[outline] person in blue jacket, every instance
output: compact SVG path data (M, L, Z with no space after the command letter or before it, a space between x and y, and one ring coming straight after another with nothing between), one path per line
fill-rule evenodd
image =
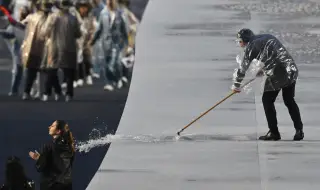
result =
M105 64L106 76L106 80L104 88L106 90L113 91L115 87L120 88L123 86L122 77L123 76L122 69L122 65L121 61L126 48L128 44L128 37L127 24L126 20L123 16L123 14L119 8L116 0L107 0L106 7L102 10L100 14L98 27L95 33L92 42L93 46L97 40L100 39L102 40L102 45L103 53Z

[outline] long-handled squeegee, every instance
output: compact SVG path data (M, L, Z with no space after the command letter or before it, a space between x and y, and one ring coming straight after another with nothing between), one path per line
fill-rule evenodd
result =
M192 121L187 125L177 132L178 137L177 138L180 136L181 132L183 132L183 131L194 123L202 117L212 110L220 104L229 98L233 95L237 93L238 92L232 91L230 94L225 97L220 101L213 106L205 112L198 117ZM243 88L255 80L255 78L251 79L245 83L241 86L241 90Z

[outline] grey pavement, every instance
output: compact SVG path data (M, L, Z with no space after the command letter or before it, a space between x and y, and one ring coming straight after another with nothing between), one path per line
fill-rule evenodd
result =
M125 108L116 135L98 139L87 144L90 148L112 142L109 151L87 189L92 190L117 189L122 190L131 189L148 190L209 189L266 190L301 189L310 190L319 189L320 163L318 116L319 108L319 47L319 6L316 1L298 0L258 0L254 1L244 0L225 1L221 0L203 0L199 1L185 0L151 0L148 5L138 34L136 60L131 87ZM279 94L276 105L280 130L284 140L277 142L258 142L256 137L268 131L261 102L260 79L253 84L248 91L233 96L185 131L179 140L174 139L176 132L228 94L230 90L232 74L237 65L235 57L242 50L235 44L236 31L247 26L257 33L267 32L276 35L288 48L294 57L300 70L300 75L296 90L296 100L300 107L305 128L305 141L291 142L294 132L293 124Z

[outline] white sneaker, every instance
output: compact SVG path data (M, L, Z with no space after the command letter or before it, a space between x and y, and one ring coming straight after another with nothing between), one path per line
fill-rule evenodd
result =
M93 83L92 77L89 75L86 79L86 84L88 85L92 85Z
M65 102L70 102L72 99L68 94L65 98Z
M84 82L84 80L83 79L79 79L77 82L77 86L81 86L79 87L83 86Z
M119 80L117 84L117 88L119 89L122 88L123 84L122 80Z
M48 95L43 95L41 100L44 101L48 101Z
M99 79L100 77L100 75L96 73L94 73L93 72L92 77Z
M77 86L77 82L75 80L73 83L74 88L78 87Z
M113 91L114 89L115 88L111 85L105 85L104 87L104 91L105 90Z
M39 91L37 92L33 95L33 98L39 98L40 96L40 92Z
M128 79L126 77L122 77L122 79L121 79L124 83L128 83Z
M60 95L59 94L55 94L55 101L59 101L60 97Z
M67 86L67 83L62 83L61 87L64 88L68 87Z
M36 93L36 91L34 87L32 87L30 92L30 96L33 97Z
M29 100L30 99L30 95L26 93L23 93L22 99L25 100Z

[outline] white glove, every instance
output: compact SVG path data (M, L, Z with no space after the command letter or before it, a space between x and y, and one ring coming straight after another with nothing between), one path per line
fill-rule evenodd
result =
M237 87L233 84L231 87L231 89L232 91L241 92L241 88L239 87Z
M242 59L240 55L237 55L236 60L236 61L240 66L242 62Z

